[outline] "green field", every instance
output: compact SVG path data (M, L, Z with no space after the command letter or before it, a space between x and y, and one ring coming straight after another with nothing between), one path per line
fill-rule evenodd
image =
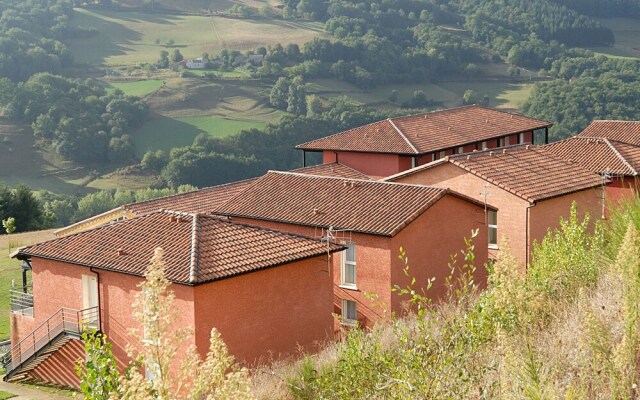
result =
M143 97L155 91L160 88L163 84L164 80L154 79L150 79L148 80L144 80L128 82L108 82L105 86L108 91L119 89L123 91L127 95Z
M262 128L266 125L264 122L235 120L214 116L193 116L173 118L162 117L148 121L144 126L133 135L132 134L138 156L142 156L146 151L151 150L163 149L167 151L174 147L178 147L191 145L198 134L204 132L212 136L221 137L236 133L243 129Z
M75 166L71 163L60 160L54 152L42 150L36 146L35 139L30 128L0 121L0 139L7 137L7 142L0 140L0 151L2 155L0 159L0 181L11 187L23 183L35 190L45 189L58 193L70 194L85 193L85 189L76 183L87 179L89 173L87 169Z
M199 57L204 51L214 55L223 49L248 50L281 42L302 44L317 36L324 35L322 24L317 22L307 22L272 20L263 19L257 20L153 13L76 9L72 23L76 27L97 29L99 33L92 37L67 40L76 61L97 65L131 65L143 62L155 62L159 57L160 51L165 50L171 52L175 49L179 49L185 58ZM170 47L165 46L169 40L174 40L174 45Z
M461 105L464 92L469 89L476 91L481 96L487 94L490 98L490 106L499 108L516 109L525 101L533 86L530 82L512 82L501 80L486 82L446 82L435 84L395 84L382 86L366 91L344 82L328 79L312 80L307 86L308 92L316 94L324 98L330 98L344 95L364 105L381 105L387 107L395 106L388 100L392 90L396 90L398 97L398 104L412 99L414 91L423 90L429 100L440 103L444 107L456 107Z
M599 18L598 21L603 25L608 27L613 31L615 38L615 45L612 47L592 47L591 50L598 54L602 54L610 57L629 58L640 58L640 20L627 18Z

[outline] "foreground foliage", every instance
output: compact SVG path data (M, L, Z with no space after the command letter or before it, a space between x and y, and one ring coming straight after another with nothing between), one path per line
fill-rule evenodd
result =
M430 305L429 299L410 291L412 299L424 305L424 312L366 332L355 330L349 332L345 340L316 356L304 358L293 371L273 370L272 374L289 376L285 383L271 385L289 388L282 397L299 399L386 398L411 399L509 398L524 399L576 399L589 398L636 399L640 348L640 236L637 229L640 201L636 201L611 218L617 222L605 227L590 221L588 216L581 220L574 205L569 219L562 222L559 229L552 231L535 247L533 259L525 276L505 242L501 244L501 256L490 269L489 289L476 293L474 282L466 278L450 281L450 296L448 301ZM474 267L467 259L461 271Z

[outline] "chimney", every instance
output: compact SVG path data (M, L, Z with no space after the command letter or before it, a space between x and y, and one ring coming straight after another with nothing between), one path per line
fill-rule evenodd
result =
M117 255L120 256L122 256L126 254L125 250L121 248L120 247L117 251Z

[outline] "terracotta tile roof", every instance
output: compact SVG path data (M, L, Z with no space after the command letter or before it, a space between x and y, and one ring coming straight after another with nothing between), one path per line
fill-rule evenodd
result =
M225 215L311 226L324 227L388 236L393 236L448 192L447 190L417 185L397 184L377 181L315 176L289 172L275 172L271 171L259 179L238 196L230 201L220 210L220 214Z
M595 120L580 133L577 137L596 137L605 138L638 146L640 146L640 121L601 120Z
M295 146L296 148L306 150L333 150L403 154L423 154L507 135L552 126L550 122L538 120L521 115L473 105L464 107L384 120Z
M637 176L640 169L640 147L609 140L605 138L574 137L560 141L551 143L541 147L541 149L545 150L565 160L573 162L595 173L601 174L606 172L618 176Z
M344 178L357 179L371 180L372 178L346 165L338 163L328 163L326 164L321 164L298 169L291 170L290 172L300 173L309 175L326 176L340 177Z
M215 216L159 211L128 220L30 246L19 251L18 257L32 256L56 260L69 263L143 276L156 247L163 248L167 279L182 284L198 284L226 278L307 258L342 250L343 246L300 236L229 222Z
M519 145L499 149L480 151L461 155L449 156L431 163L394 175L385 179L392 182L404 176L410 175L449 162L502 188L532 203L541 200L558 196L602 185L602 180L600 176L576 164L565 161L536 146L530 145Z
M163 197L142 202L125 205L125 209L137 215L141 215L163 209L168 209L181 212L190 212L209 213L217 211L224 203L235 196L255 181L255 178L201 189L195 191Z

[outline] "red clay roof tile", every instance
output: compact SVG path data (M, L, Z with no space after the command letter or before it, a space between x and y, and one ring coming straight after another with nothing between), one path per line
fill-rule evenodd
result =
M541 200L602 185L602 178L596 174L576 164L565 161L536 146L530 145L519 145L505 148L481 151L465 154L446 157L436 161L392 176L385 179L392 182L402 177L433 168L448 162L453 164L498 186L532 203Z
M26 247L18 252L18 257L32 256L141 276L145 274L147 266L155 248L163 247L166 276L170 281L183 284L198 284L246 273L332 252L343 250L343 246L309 238L231 222L211 215L179 213L168 211L159 211L128 220Z
M508 135L551 126L550 122L538 120L521 115L474 105L422 114L388 119L295 146L299 149L320 151L325 150L403 154L423 154Z
M325 227L388 236L393 236L448 192L444 189L416 185L398 184L376 181L314 176L288 172L276 172L270 171L220 209L220 214L225 215L311 226Z
M255 181L255 179L246 180L205 188L190 192L167 196L142 202L125 205L125 209L137 215L141 215L163 209L168 209L181 212L190 212L209 213L217 211L224 203L235 196Z
M637 146L640 146L640 121L601 120L595 120L580 133L577 137L596 137L605 138Z
M606 172L618 176L636 176L640 167L640 147L614 141L604 138L575 137L548 144L541 147L541 148L565 160L573 162L595 173L601 174Z
M371 180L372 178L350 167L340 163L329 163L325 164L321 164L292 170L290 172L300 173L309 175L337 177L356 179Z

